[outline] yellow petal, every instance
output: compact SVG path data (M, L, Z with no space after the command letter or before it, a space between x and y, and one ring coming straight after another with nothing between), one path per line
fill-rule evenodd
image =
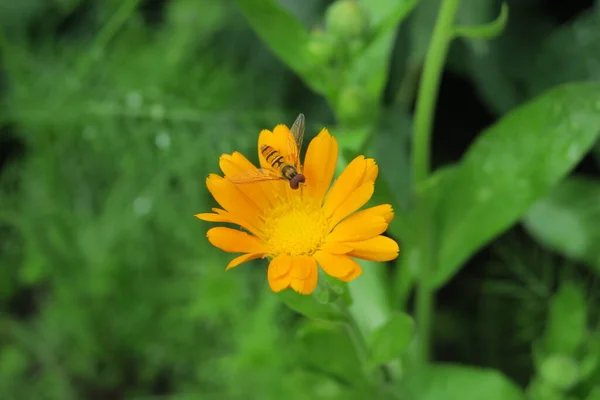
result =
M288 276L276 279L269 279L268 282L270 287L272 291L276 293L281 291L290 287L292 278L289 276Z
M264 257L264 253L247 253L249 254L244 254L235 258L227 265L226 270L228 270L248 261L263 257Z
M273 259L269 265L269 276L273 278L279 278L283 277L287 275L291 272L293 264L293 258L289 255L284 254L277 256Z
M357 268L357 262L351 258L345 255L332 254L322 251L316 251L315 257L322 269L329 275L340 279L352 273Z
M324 243L321 245L319 250L329 253L336 254L346 254L352 251L353 247L350 246L342 243L336 243L333 242L329 243Z
M367 182L369 181L374 182L376 179L378 175L379 169L374 159L370 158L366 159L367 165L365 173L363 180L363 182Z
M220 215L212 213L201 213L199 214L195 214L194 216L202 220L210 222L230 222L227 219Z
M394 216L394 212L392 206L388 204L384 204L365 209L360 211L354 215L357 218L369 218L377 216L382 216L388 224L392 221Z
M369 220L378 217L384 218L385 222L389 224L393 220L394 214L392 206L387 204L371 207L360 211L356 213L350 217L358 219Z
M316 264L313 258L309 256L305 255L293 256L291 273L293 278L303 280L308 278L311 274L311 270L313 267L316 268Z
M219 162L220 167L226 178L230 178L248 171L258 169L244 156L238 152L234 152L232 155L224 154L220 157ZM269 193L271 192L273 187L271 182L254 182L252 183L235 185L247 198L253 199L253 201L259 208L264 209L271 206Z
M334 212L330 221L330 227L332 228L343 219L365 205L371 198L374 192L374 184L372 181L368 181L355 191L350 194L339 206Z
M388 225L383 217L377 216L370 218L357 218L353 215L337 225L327 238L325 242L341 242L339 243L362 241L379 235L387 229Z
M360 186L364 177L367 165L365 158L361 155L352 160L335 182L330 191L326 197L323 207L327 216L331 216L333 213L348 196Z
M292 272L292 280L290 285L292 289L301 294L310 294L315 290L318 278L318 271L316 261L313 257L305 256L294 257L294 264ZM299 276L304 275L304 278Z
M231 154L222 154L219 160L219 165L223 173L227 177L231 177L239 174L247 170L256 168L245 156L238 152L235 152Z
M362 269L360 265L361 264L356 263L356 266L354 270L353 270L347 275L339 279L345 282L349 282L355 279L361 275L362 273Z
M256 235L260 234L257 230L246 221L245 221L226 211L217 209L212 210L218 213L205 213L195 214L195 217L205 221L212 222L216 222L229 223L241 226Z
M388 261L396 259L399 253L399 246L393 239L383 236L376 236L376 237L359 242L347 243L345 244L354 248L348 255L363 259L375 261Z
M322 203L324 197L331 184L337 163L338 153L338 144L336 139L330 135L327 129L322 129L320 133L310 142L306 153L303 172L306 178L305 192L320 203Z
M270 263L268 269L268 281L272 291L277 292L281 291L287 288L291 285L292 278L290 273L292 266L292 257L287 255L281 255L274 258Z
M225 178L212 173L206 180L206 184L208 189L218 203L227 211L232 214L237 220L242 221L252 227L251 231L256 232L260 231L261 222L260 217L262 210L250 199L246 196L232 183Z
M207 236L210 243L214 246L226 252L239 253L259 253L266 254L267 250L263 243L256 237L248 234L242 231L225 227L215 227L207 230Z

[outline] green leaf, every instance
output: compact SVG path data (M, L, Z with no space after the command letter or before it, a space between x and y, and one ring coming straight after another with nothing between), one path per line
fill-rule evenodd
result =
M558 389L548 383L539 377L534 377L527 387L527 400L565 400L564 396L561 390Z
M541 43L554 28L556 24L548 16L540 12L534 14L535 10L525 11L519 0L509 2L511 7L510 17L502 34L493 40L485 40L465 38L460 39L464 43L466 52L458 59L464 64L464 68L473 81L478 91L491 110L501 115L530 98L523 91L523 86L530 67L534 60L536 52L530 50L537 49ZM497 16L499 3L497 0L463 0L457 17L458 23L465 25L483 24ZM450 55L451 61L456 53L453 49ZM459 45L454 48L460 50Z
M523 400L524 396L520 388L499 372L494 370L446 364L439 364L431 367L424 375L420 381L420 385L415 382L411 383L418 386L411 388L414 394L411 398L422 400L506 400Z
M547 325L544 337L544 351L548 353L569 355L573 355L582 344L585 338L587 329L587 313L586 300L583 292L581 288L571 283L565 283L553 297L551 301Z
M594 387L586 398L586 400L600 400L600 385L598 385Z
M597 371L600 364L600 332L596 331L588 337L586 341L580 365L581 375L582 380L587 380L592 377L595 371Z
M385 181L393 195L394 203L399 204L404 212L408 211L410 203L410 159L409 155L410 139L410 135L412 131L412 120L410 115L396 109L392 109L384 113L381 118L372 146L374 157L380 167L378 182Z
M345 317L343 313L335 303L330 303L326 293L315 291L315 293L311 295L302 295L290 289L288 289L278 293L279 296L286 305L295 311L309 318L324 321L339 321L344 320Z
M298 329L298 336L302 345L302 353L299 361L309 367L327 375L333 376L337 380L341 381L345 384L359 386L364 383L364 376L361 369L362 368L354 346L346 330L339 326L325 326L313 323L309 323Z
M454 35L457 36L474 39L493 38L501 34L507 24L509 13L509 8L507 3L502 3L500 13L494 21L483 24L471 26L457 26L454 30Z
M600 224L600 181L583 177L571 177L553 189L549 195L536 203L530 210L524 219L525 226L532 235L543 244L559 251L566 256L576 260L586 262L600 273Z
M600 131L600 84L572 84L558 87L514 110L484 132L469 149L446 184L442 186L441 199L436 211L439 222L439 243L438 266L433 280L434 285L439 287L449 280L475 251L516 222L532 205L536 200L542 197L577 164L594 143Z
M368 13L373 27L373 33L366 45L365 49L357 56L350 66L348 84L360 85L370 99L379 100L388 78L390 59L396 36L396 26L404 19L417 3L417 0L399 0L395 1L385 0L369 0L363 2L364 6Z
M555 30L540 46L540 50L535 52L536 56L531 65L527 70L527 75L523 81L528 85L527 89L530 95L535 95L558 84L575 81L600 81L600 73L600 32L597 27L600 23L600 14L591 10L573 21Z
M5 345L0 356L0 375L6 380L12 380L18 377L19 374L26 372L29 362L27 354L19 347L11 345Z
M410 116L395 109L383 113L374 134L365 153L368 157L373 157L379 166L379 175L376 181L374 195L367 206L389 204L393 206L395 215L387 231L397 240L404 241L410 234L408 214L410 199L410 167L409 150L410 132L412 132L412 122Z
M419 64L423 61L428 48L438 12L441 5L441 0L420 0L409 21L410 25L410 37L412 56Z
M367 0L363 2L365 8L369 11L373 32L372 39L375 39L391 31L394 31L398 24L404 20L419 2L418 0Z
M236 0L249 23L259 36L280 59L292 70L302 77L312 89L320 93L327 92L327 84L321 79L321 75L311 73L313 65L308 54L309 33L304 25L292 15L278 2L274 0Z
M414 282L419 274L419 268L423 258L422 249L423 248L418 223L419 212L427 206L431 209L435 209L440 201L445 188L451 180L454 174L456 166L447 166L437 170L427 179L418 186L417 191L423 195L422 201L418 204L416 209L407 216L407 228L403 228L411 233L406 235L402 244L400 261L394 280L393 304L397 306L404 306L409 296Z
M340 154L336 171L336 178L340 174L352 159L359 155L360 149L366 141L371 131L367 127L354 128L356 129L335 128L335 135L338 141L340 150Z
M325 278L329 293L329 297L332 301L336 302L341 306L346 307L350 306L353 302L352 296L349 288L347 283L340 280L331 276L326 274L322 274L322 277Z
M391 312L386 281L386 264L371 261L356 259L362 268L362 275L348 284L354 302L349 308L350 313L360 328L362 333L367 336L384 324L388 319Z
M374 332L371 338L371 362L375 364L381 364L392 360L400 356L410 343L414 335L414 321L409 315L398 312L394 312L386 323Z

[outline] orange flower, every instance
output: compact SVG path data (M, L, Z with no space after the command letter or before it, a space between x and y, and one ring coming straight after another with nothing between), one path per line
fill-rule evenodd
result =
M309 144L301 171L307 181L296 190L291 190L289 182L282 180L237 184L227 179L257 168L240 153L225 154L220 157L220 167L226 177L210 174L205 184L222 209L214 208L212 213L196 214L201 220L236 224L247 231L225 227L215 227L208 230L207 237L211 244L225 252L244 253L230 262L227 270L250 260L267 257L272 258L268 268L268 281L272 290L278 292L290 287L298 293L311 294L317 285L318 264L325 273L346 282L353 280L363 272L353 257L376 261L388 261L397 258L399 249L395 241L383 235L394 215L391 205L380 205L356 212L372 198L378 167L374 160L359 156L350 163L329 190L338 159L338 143L325 128ZM271 166L260 153L261 147L266 144L278 150L287 159L290 155L289 143L292 133L286 125L277 125L273 131L264 130L260 133L258 142L261 167L268 170Z

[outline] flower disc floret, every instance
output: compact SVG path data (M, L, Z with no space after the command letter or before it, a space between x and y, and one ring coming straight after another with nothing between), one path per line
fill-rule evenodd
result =
M322 209L309 202L303 202L301 197L294 196L288 199L268 212L265 218L265 226L264 237L271 254L276 255L284 254L293 255L314 255L324 242L328 233L328 223Z

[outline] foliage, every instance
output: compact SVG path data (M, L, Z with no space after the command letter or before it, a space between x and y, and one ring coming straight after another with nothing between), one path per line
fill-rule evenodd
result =
M597 399L600 392L600 341L598 299L594 290L600 268L600 254L595 246L600 236L600 140L599 25L597 5L557 19L539 0L314 0L299 2L280 0L196 1L0 0L0 397L8 399L150 398L317 399ZM203 180L218 169L218 155L240 150L256 162L256 133L278 123L290 123L300 111L308 116L307 137L326 125L340 143L339 171L358 153L375 158L381 168L373 202L393 204L396 216L387 233L401 243L401 257L387 264L361 260L364 275L347 285L332 278L323 281L314 296L269 292L262 260L225 273L228 258L208 245L205 225L192 217L214 206ZM465 133L444 125L444 113L459 119L466 89L454 90L452 104L443 103L444 85L455 75L468 83L491 119ZM435 143L445 137L455 142L467 136L460 158Z

